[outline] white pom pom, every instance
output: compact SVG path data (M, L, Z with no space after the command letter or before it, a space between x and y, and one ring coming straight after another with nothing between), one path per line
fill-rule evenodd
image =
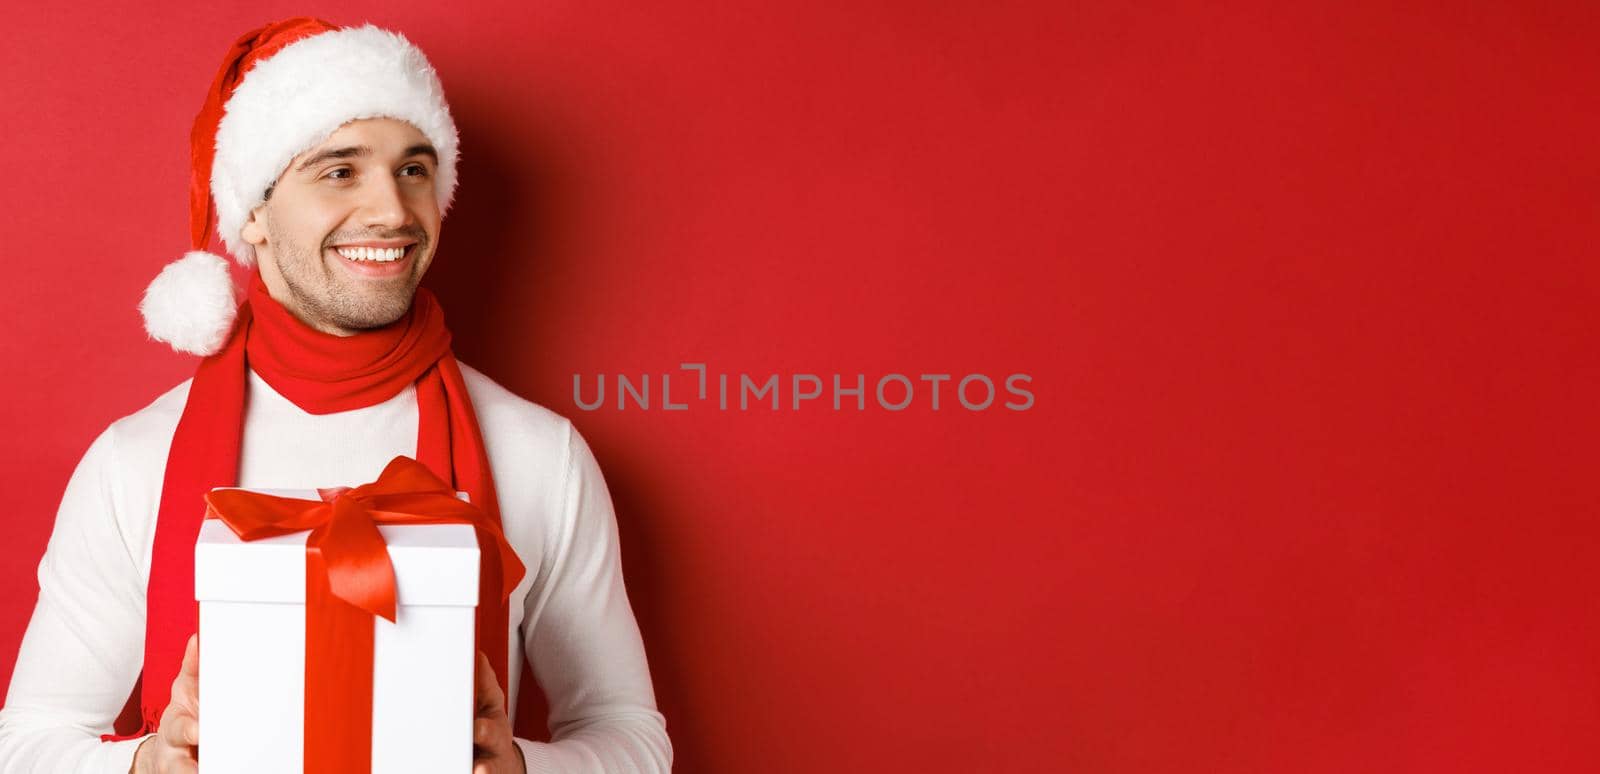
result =
M212 253L191 250L178 260L167 265L149 285L139 306L148 333L153 339L168 343L177 351L204 356L213 354L222 348L237 313L237 302L227 260Z

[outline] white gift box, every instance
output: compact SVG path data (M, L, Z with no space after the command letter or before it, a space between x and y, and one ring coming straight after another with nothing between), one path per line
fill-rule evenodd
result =
M195 549L195 591L199 606L200 660L199 683L200 773L205 774L294 774L302 771L304 726L305 543L308 531L244 542L218 519L204 520ZM375 616L371 771L386 774L467 774L472 768L476 650L474 632L479 580L479 551L473 527L463 524L379 525L394 568L397 587L396 623ZM312 500L319 499L315 490L261 489L263 493Z

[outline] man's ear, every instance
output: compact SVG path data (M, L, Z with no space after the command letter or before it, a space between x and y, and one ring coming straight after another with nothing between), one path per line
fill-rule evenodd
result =
M245 241L257 247L264 245L266 241L267 233L265 222L267 205L263 203L251 211L248 219L241 229L241 235Z

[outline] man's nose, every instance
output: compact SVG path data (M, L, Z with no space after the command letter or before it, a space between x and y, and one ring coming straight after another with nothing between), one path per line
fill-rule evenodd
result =
M370 183L365 187L360 215L363 225L374 227L393 229L406 225L411 219L411 214L398 183L392 176L379 176L369 179Z

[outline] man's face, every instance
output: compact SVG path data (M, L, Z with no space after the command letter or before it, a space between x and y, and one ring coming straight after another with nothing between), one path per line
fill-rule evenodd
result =
M255 247L262 278L272 297L313 328L340 336L390 324L405 314L435 252L441 224L435 191L437 164L432 147L423 134L411 124L385 117L348 122L322 143L295 158L273 186L268 201L253 211L241 234ZM403 251L397 259L388 260L397 247Z

